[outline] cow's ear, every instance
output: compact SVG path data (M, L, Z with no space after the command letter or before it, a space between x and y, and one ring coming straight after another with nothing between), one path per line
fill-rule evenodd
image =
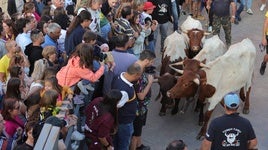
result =
M205 100L205 98L209 98L213 96L214 95L216 88L209 84L203 84L205 85L201 85L200 90L199 97L200 99Z
M206 92L205 97L209 98L213 96L216 90L215 87L209 84L206 84L205 87L206 90L205 94Z

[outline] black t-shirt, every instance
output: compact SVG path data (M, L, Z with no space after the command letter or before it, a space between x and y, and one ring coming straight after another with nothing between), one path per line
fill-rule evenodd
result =
M230 6L231 2L235 2L232 0L212 0L211 8L212 8L214 14L217 16L221 17L230 16Z
M212 142L211 150L245 150L247 149L248 141L256 138L256 136L252 127L251 123L246 119L242 117L237 113L229 115L224 115L220 117L215 119L212 121L206 134L206 138L207 140Z
M171 14L172 16L171 7L172 9L171 1L169 0L148 0L151 1L156 7L153 12L152 16L153 20L157 20L159 24L163 24L169 21L171 21Z
M33 150L33 147L27 144L28 143L23 143L23 144L16 147L15 148L14 150Z

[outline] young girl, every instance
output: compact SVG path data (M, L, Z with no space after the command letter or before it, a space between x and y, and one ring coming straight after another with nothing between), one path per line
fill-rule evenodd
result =
M23 17L32 16L36 19L36 21L40 22L38 21L40 21L40 17L36 11L35 4L32 2L28 2L24 4Z
M58 81L56 77L52 77L45 79L44 86L44 92L48 90L54 89L53 90L57 91L58 95L56 106L61 106L62 104L62 102L65 98L69 98L67 99L71 100L73 96L73 92L70 88L66 87L61 87L58 83Z
M72 86L79 82L81 79L85 79L91 81L91 82L95 82L103 75L104 71L104 64L102 64L98 70L94 73L93 70L93 47L87 44L83 43L82 43L77 46L76 50L73 55L72 55L68 61L68 64L61 69L57 74L56 76L58 80L59 85L71 87Z
M149 36L151 32L150 27L149 25L145 25L143 29L142 27L139 22L140 22L140 13L136 11L134 11L134 15L132 19L130 21L131 26L134 30L135 32L139 33L139 35L135 41L133 48L132 48L134 53L138 59L140 55L140 54L144 49L144 43L145 37Z
M58 92L56 90L50 89L51 90L47 90L42 94L41 99L39 104L40 106L40 120L45 120L50 116L56 116L59 112L60 111L59 108L56 107L56 103L58 98Z

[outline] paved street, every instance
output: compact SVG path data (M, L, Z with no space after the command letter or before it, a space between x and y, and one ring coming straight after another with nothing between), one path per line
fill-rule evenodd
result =
M240 42L245 38L251 39L256 47L257 51L257 56L255 64L254 75L251 94L250 99L250 113L247 115L241 114L250 120L255 130L258 139L259 145L259 150L268 150L268 113L267 109L268 105L268 92L266 91L268 88L268 68L264 76L259 75L259 68L265 52L261 53L258 46L261 41L261 35L263 23L264 16L265 12L259 12L260 1L253 1L252 9L254 13L253 15L248 15L244 10L241 15L242 19L239 25L232 24L232 43ZM153 100L149 107L149 112L148 117L147 124L144 128L143 132L143 136L144 144L151 146L151 150L164 150L167 144L171 141L175 139L183 139L187 144L189 150L195 150L200 148L201 142L195 138L199 131L200 127L197 123L198 121L198 114L192 111L194 106L190 106L185 114L178 114L172 117L169 110L166 116L162 117L158 115L160 108L160 101L154 101L155 98L159 89L159 85L155 84L153 86ZM222 106L217 106L212 116L214 118L223 114L224 112ZM156 49L158 57L156 64L158 67L160 64L160 58L159 49ZM185 20L186 16L182 16L180 19L180 24ZM241 108L242 110L243 104L238 111L242 113ZM224 42L224 36L222 33L221 38Z

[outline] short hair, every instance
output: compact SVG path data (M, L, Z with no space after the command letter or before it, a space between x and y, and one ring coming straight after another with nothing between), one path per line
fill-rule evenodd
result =
M166 149L167 150L184 150L184 149L186 146L184 142L182 141L184 140L175 140L171 142Z
M42 56L47 59L49 58L49 56L55 53L56 53L56 47L54 46L48 46L44 47L44 48L42 52Z
M113 42L115 42L115 46L118 47L126 47L124 46L128 43L129 39L129 35L128 37L126 34L120 34L115 37L115 41Z
M19 33L23 33L23 28L27 26L25 25L31 22L30 21L28 18L21 18L19 19L15 22L15 25L18 32Z
M52 106L55 107L56 105L57 99L59 94L56 90L50 89L52 90L47 90L42 94L40 102L40 107L44 107L47 108Z
M30 37L33 42L37 40L39 38L40 34L42 31L38 29L35 29L31 31Z
M132 11L132 7L130 6L126 6L122 8L121 12L121 16L124 18L125 18L129 15L131 15Z
M149 50L145 50L141 52L143 53L140 54L139 60L140 60L142 61L146 59L151 60L155 59L156 57L155 53Z
M128 74L132 75L140 73L142 73L142 69L140 65L136 63L134 63L128 67L127 72Z
M50 33L54 33L57 29L61 29L61 26L59 24L55 23L50 23L47 28L47 32Z
M85 43L89 43L90 41L97 40L97 34L91 31L86 31L83 35L83 40Z
M24 5L23 11L24 13L28 13L32 11L30 10L34 10L32 9L35 8L35 4L32 2L26 2Z

